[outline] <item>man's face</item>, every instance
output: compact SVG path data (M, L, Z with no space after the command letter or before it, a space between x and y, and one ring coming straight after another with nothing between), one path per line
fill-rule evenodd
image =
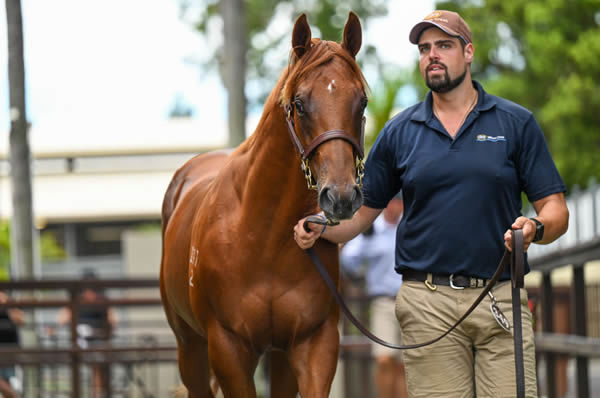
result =
M473 46L469 43L463 48L461 44L460 39L449 35L436 27L432 27L425 30L421 35L418 46L420 57L420 71L427 85L432 91L442 93L448 92L461 84L467 73L467 67L471 62L473 55Z

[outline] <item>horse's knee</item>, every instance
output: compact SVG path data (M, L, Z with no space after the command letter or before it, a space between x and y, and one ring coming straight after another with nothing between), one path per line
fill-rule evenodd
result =
M328 397L337 366L339 347L339 333L334 318L330 319L317 331L311 336L292 348L290 352L290 362L298 379L298 385L301 396L320 398L324 398ZM313 355L316 351L320 355Z
M220 387L225 397L256 397L256 392L253 377L258 360L258 355L244 340L219 325L212 328L208 333L208 347L211 369L214 373L218 381Z

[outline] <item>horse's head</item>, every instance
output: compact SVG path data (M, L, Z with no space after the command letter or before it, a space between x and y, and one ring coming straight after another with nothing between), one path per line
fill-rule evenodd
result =
M362 204L361 182L363 171L363 157L364 111L367 104L366 83L355 60L362 42L362 30L357 15L351 11L344 30L342 44L311 38L311 31L304 14L296 21L293 32L291 62L288 72L288 78L281 93L291 139L300 154L302 165L309 187L317 190L319 205L329 219L349 219Z

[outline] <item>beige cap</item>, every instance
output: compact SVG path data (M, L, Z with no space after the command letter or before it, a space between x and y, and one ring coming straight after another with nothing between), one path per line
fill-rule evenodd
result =
M445 10L437 10L428 15L420 22L415 25L410 32L409 37L410 42L417 45L421 34L427 28L434 26L440 29L450 35L462 39L467 44L472 42L470 28L458 13Z

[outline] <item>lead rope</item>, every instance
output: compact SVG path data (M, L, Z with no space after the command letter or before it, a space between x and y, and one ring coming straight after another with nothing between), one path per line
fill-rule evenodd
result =
M516 377L517 398L525 398L525 385L524 362L523 350L522 329L522 321L520 297L520 291L524 286L524 246L522 230L517 230L512 233L513 239L513 249L511 257L511 272L512 294L514 352Z
M520 300L520 289L523 285L524 251L522 230L513 230L513 248L512 255L506 249L493 276L479 296L461 318L445 332L436 338L426 342L408 345L396 345L385 341L372 334L352 313L337 290L337 286L332 280L313 247L306 249L306 252L329 289L333 297L347 318L368 338L374 342L389 348L403 350L423 347L439 341L457 327L477 306L485 297L499 279L510 262L511 269L513 316L515 359L517 388L517 398L525 398L524 391L524 372L522 342L522 330ZM308 222L326 226L327 221L318 216L308 216L303 225L305 230L309 232Z

